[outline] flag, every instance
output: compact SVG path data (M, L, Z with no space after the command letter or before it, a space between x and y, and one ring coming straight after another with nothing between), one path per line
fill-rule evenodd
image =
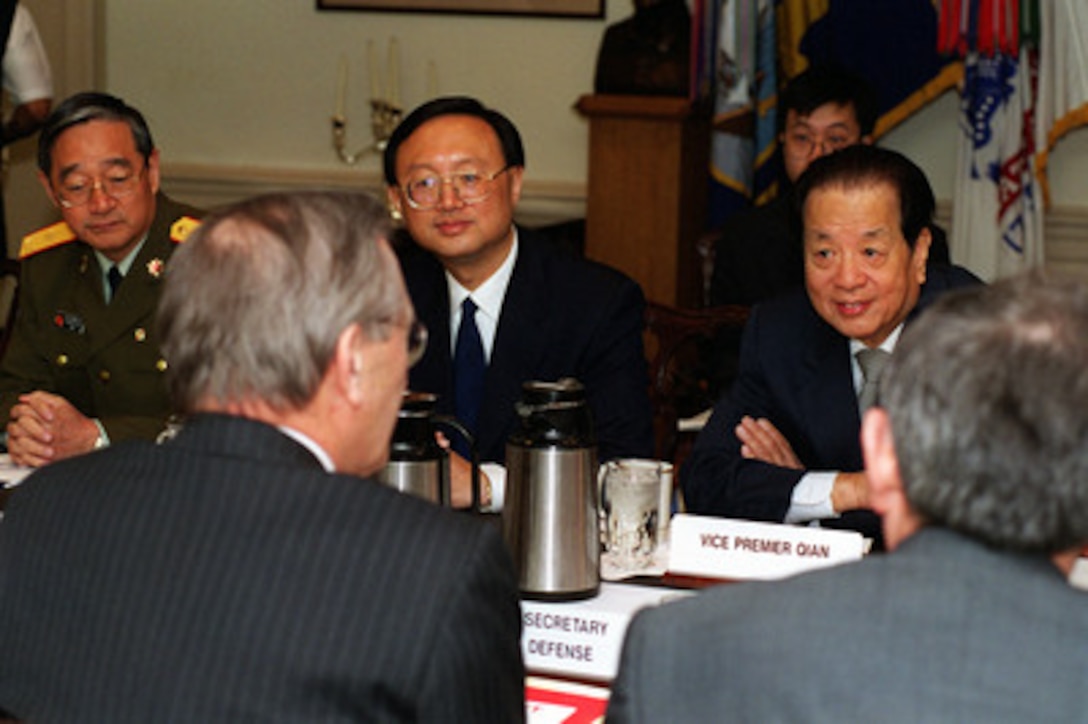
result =
M933 0L713 0L715 27L719 28L711 167L710 222L713 227L731 213L751 203L764 203L775 197L782 169L777 147L776 105L779 81L786 82L813 64L834 64L865 79L877 92L880 115L874 134L878 137L959 81L963 65L937 52L938 15Z
M710 227L717 226L730 214L747 206L763 189L756 186L757 166L760 158L773 154L774 132L775 72L773 10L771 0L714 0L711 26L717 28L715 63L714 106L711 141L711 186L709 194ZM769 145L771 154L765 151Z
M961 68L956 61L938 52L938 12L933 0L778 0L777 20L780 66L784 82L804 71L810 65L835 65L866 80L877 95L879 115L874 135L880 137L942 93L954 87L960 78Z
M1050 152L1067 132L1088 122L1088 12L1083 3L1030 0L942 0L942 43L966 55L967 67L961 105L963 113L958 184L954 200L953 255L986 279L996 278L1044 263L1043 211L1046 205L1046 168Z
M988 281L1043 263L1042 201L1032 162L1035 149L1035 101L1038 77L1038 52L1034 47L1022 45L1018 54L969 52L966 58L959 127L957 178L954 201L952 248L953 259Z
M1036 171L1046 199L1047 195L1046 171L1049 154L1063 136L1073 129L1088 123L1088 10L1084 3L1072 2L1048 2L1031 3L1038 15L1027 19L1037 21L1032 29L1039 38L1040 59L1035 138L1036 150Z

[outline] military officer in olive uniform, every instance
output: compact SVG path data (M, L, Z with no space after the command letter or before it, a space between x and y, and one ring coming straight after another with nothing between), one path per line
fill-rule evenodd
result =
M199 222L199 211L171 201L160 192L159 155L142 114L116 97L98 93L80 93L66 100L52 113L40 135L38 158L40 180L65 220L25 237L20 254L22 262L18 313L11 340L0 364L0 409L7 413L7 445L14 462L36 466L132 437L156 437L171 412L162 374L166 366L155 335L154 317L165 268L174 249Z

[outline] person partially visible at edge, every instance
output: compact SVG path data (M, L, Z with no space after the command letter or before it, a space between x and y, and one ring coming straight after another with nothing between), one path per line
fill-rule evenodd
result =
M10 95L12 108L8 118L4 121L0 140L6 145L33 134L43 125L51 109L54 92L51 67L34 20L29 10L19 2L4 3L10 15L0 10L0 18L10 21L10 25L4 26L3 38L6 40L0 69L4 91Z
M33 134L42 126L52 107L54 92L51 67L31 12L20 3L9 0L0 4L0 47L4 48L0 62L3 89L10 102L11 110L0 130L0 145L7 146ZM8 253L6 220L3 208L3 198L0 194L0 249Z
M432 333L432 343L410 377L411 390L439 395L439 412L457 415L474 435L483 466L483 502L501 510L505 488L505 442L518 425L515 404L521 399L523 382L574 377L583 384L595 425L599 458L648 457L653 453L652 417L649 400L647 366L643 350L644 298L638 285L619 271L571 254L541 234L514 223L514 210L521 196L526 157L520 135L509 118L471 98L447 97L430 100L410 113L393 133L385 150L384 169L389 207L402 219L410 239L398 249L404 275L417 312ZM477 385L463 385L455 361L465 304L471 304L484 372ZM470 498L468 464L456 452L451 458L453 497L456 505L467 505Z
M17 315L11 340L0 364L0 408L6 416L7 447L15 463L37 466L130 438L153 438L161 432L171 411L163 378L166 365L153 324L164 273L174 250L197 224L202 212L167 198L160 190L160 158L143 114L116 97L100 93L80 93L66 99L51 113L39 136L38 161L40 182L64 220L27 236L22 243Z
M1037 273L950 293L934 303L903 334L882 377L876 406L867 411L861 433L869 501L880 517L890 553L776 582L721 586L685 600L644 611L630 624L609 704L608 722L715 721L725 716L736 721L883 722L1083 722L1088 708L1083 672L1088 670L1088 595L1066 579L1088 537L1088 285Z
M389 245L387 211L373 196L311 192L270 195L241 203L212 215L175 254L163 291L159 319L169 390L182 419L179 430L158 443L136 440L46 466L31 474L9 499L0 531L0 709L21 720L59 724L70 722L521 722L525 715L519 591L513 563L496 527L378 484L373 478L386 462L409 367L426 345Z
M857 530L879 542L879 522L870 509L858 435L861 421L865 350L890 352L916 313L947 290L980 283L976 277L960 267L927 264L932 238L929 227L936 201L923 171L898 152L857 144L814 161L798 181L798 199L803 210L805 287L755 307L743 333L738 378L730 393L719 401L680 473L688 510L694 513L765 521L824 525Z

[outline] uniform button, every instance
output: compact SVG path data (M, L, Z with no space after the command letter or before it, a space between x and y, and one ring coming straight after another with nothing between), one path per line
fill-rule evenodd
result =
M157 370L164 373L168 366L166 359L159 359L156 364Z
M134 332L134 337L135 341L139 343L145 341L147 336L146 330L143 328L137 328Z
M69 357L65 354L61 354L57 356L56 361L57 365L62 367L67 365L69 361Z
M99 379L104 383L108 383L111 378L111 374L108 370L104 369L99 372Z

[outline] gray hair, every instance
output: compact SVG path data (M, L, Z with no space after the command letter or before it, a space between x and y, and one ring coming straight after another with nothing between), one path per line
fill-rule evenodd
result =
M39 135L38 158L39 169L48 177L51 173L53 147L61 135L70 128L96 120L127 123L131 132L136 149L146 162L154 150L154 143L146 121L140 112L115 96L96 92L82 92L69 97L54 109L47 118Z
M914 509L930 523L957 530L1000 549L1054 553L1088 542L1088 285L1035 272L985 286L948 294L928 309L904 334L882 379L881 402L889 416L906 496Z
M277 409L296 409L312 399L333 357L339 334L353 324L358 324L369 339L388 339L390 324L409 324L413 315L394 256L381 250L380 241L389 237L388 215L380 202L365 194L305 192L269 195L248 200L209 216L170 259L158 316L163 352L168 361L167 384L176 407L183 412L193 412L204 399L223 403L257 399Z

